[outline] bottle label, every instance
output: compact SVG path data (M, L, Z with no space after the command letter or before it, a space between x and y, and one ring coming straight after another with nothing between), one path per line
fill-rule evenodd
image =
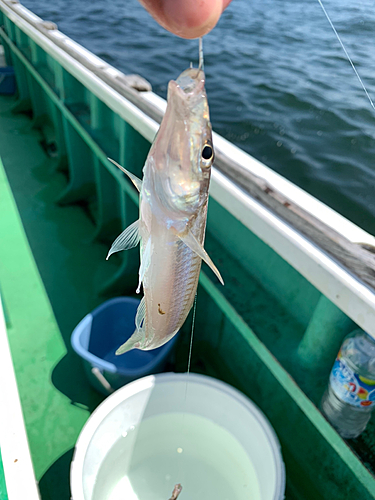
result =
M342 401L357 407L372 407L375 403L375 380L366 378L357 374L350 368L345 360L341 358L341 353L340 351L334 365L330 377L330 383L331 387L336 394Z

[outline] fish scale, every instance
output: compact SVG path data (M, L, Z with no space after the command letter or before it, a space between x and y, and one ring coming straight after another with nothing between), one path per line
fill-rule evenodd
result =
M179 310L179 314L176 321L180 324L184 321L191 307L191 304L194 298L196 287L196 283L198 279L200 264L201 266L201 259L197 256L187 247L184 250L187 254L185 266L189 270L181 274L190 276L182 284L176 283L176 286L174 290L174 296L173 305L175 309ZM189 310L186 312L186 307Z

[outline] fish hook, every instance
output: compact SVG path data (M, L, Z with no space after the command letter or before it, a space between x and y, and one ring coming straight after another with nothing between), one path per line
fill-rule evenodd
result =
M199 39L199 64L198 71L203 70L204 66L203 49L203 40L201 36Z

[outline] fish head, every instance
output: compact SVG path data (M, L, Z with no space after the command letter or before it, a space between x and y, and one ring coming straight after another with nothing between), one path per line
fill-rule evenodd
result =
M159 201L165 210L172 213L177 220L188 219L207 201L211 170L214 157L214 152L212 142L212 131L209 114L209 110L205 88L205 76L203 71L196 68L189 68L182 73L177 80L169 82L167 109L152 149L152 153L155 169L155 189Z

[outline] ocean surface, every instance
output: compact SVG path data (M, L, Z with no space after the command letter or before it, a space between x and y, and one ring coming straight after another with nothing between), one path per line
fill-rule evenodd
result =
M375 235L375 114L317 0L233 0L216 27L204 40L205 67L211 118L214 130L371 233ZM137 73L149 80L157 94L166 97L167 83L198 58L198 42L180 39L163 30L135 0L21 0L24 5L43 18L56 22L60 30L114 66L127 73ZM370 95L375 99L375 0L325 0L324 4Z

